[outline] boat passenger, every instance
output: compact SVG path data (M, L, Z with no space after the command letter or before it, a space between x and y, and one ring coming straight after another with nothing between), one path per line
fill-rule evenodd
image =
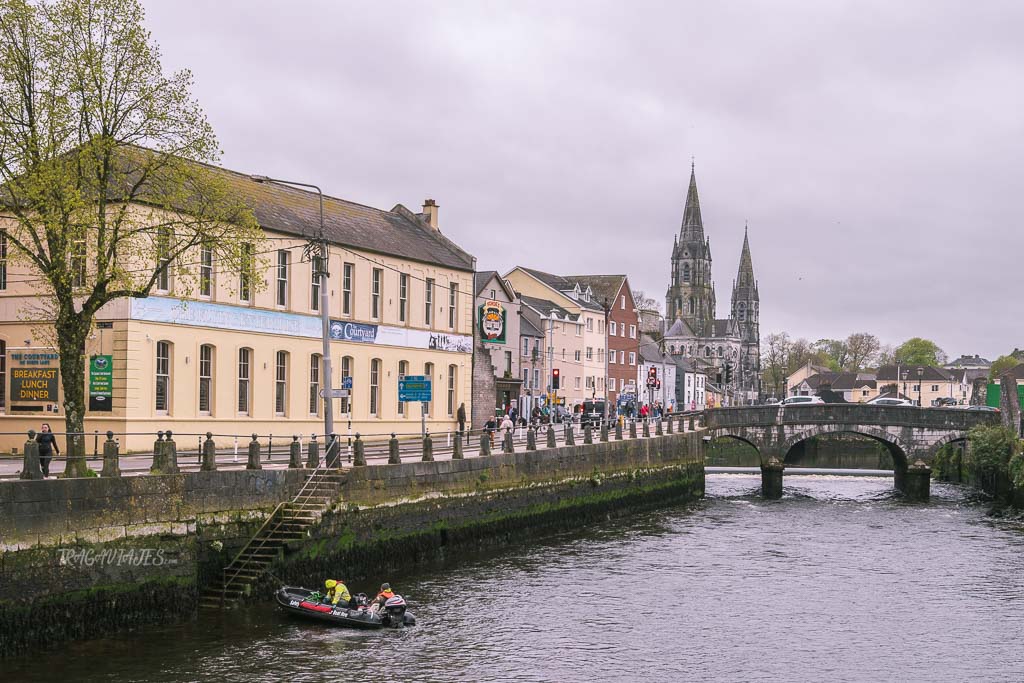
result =
M332 605L336 605L340 604L347 607L355 607L355 602L348 589L343 581L337 580L329 579L325 581L326 592L324 601Z
M380 591L371 603L370 608L370 612L376 612L382 609L387 600L395 596L395 594L391 589L389 583L383 583L380 588Z

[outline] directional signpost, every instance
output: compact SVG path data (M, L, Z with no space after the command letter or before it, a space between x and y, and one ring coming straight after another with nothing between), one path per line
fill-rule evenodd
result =
M424 436L426 433L425 422L426 408L426 404L432 400L432 388L431 379L425 376L407 376L399 378L398 385L399 401L406 402L421 402L421 431Z

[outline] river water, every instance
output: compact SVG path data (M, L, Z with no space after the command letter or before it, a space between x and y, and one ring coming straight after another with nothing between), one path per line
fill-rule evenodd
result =
M264 605L135 634L69 645L43 655L0 663L0 680L79 681L363 681L883 681L1024 681L1024 533L1020 523L987 518L986 508L957 487L935 484L930 504L905 504L893 493L891 478L791 475L783 500L770 502L758 498L759 476L714 473L707 478L707 498L691 506L663 509L483 554L448 559L403 576L382 577L415 602L419 626L400 631L360 632L295 621Z

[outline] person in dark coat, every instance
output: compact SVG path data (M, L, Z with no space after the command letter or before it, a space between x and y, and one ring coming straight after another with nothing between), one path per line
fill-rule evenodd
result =
M59 456L59 447L48 423L43 423L40 432L36 437L36 441L39 446L39 459L44 478L49 477L49 466L52 458L55 453Z
M463 401L460 405L457 411L457 416L458 428L460 433L465 433L466 415L465 405Z

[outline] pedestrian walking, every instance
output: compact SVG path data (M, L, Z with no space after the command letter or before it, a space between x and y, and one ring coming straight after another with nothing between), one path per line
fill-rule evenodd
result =
M465 432L466 414L465 405L463 401L457 410L457 414L458 428L461 435Z
M43 423L39 434L37 435L36 440L39 446L39 459L44 478L49 477L49 466L52 458L55 453L59 456L59 447L48 423Z

